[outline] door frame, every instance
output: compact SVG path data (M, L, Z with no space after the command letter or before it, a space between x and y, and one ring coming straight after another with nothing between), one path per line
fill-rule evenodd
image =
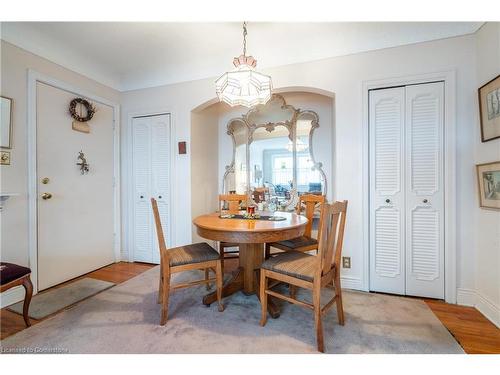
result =
M170 149L168 165L169 171L169 197L168 201L169 207L167 215L172 219L173 206L174 208L175 185L172 177L175 176L176 166L175 161L176 159L174 135L175 135L175 120L173 112L170 108L165 107L152 110L135 111L127 113L127 127L124 131L126 149L123 153L123 165L124 171L127 175L123 177L127 182L124 186L124 233L128 233L124 237L125 241L124 248L126 252L123 257L130 262L134 262L134 253L133 249L134 237L133 231L134 223L134 198L133 183L134 179L133 162L133 119L139 117L146 117L169 114L170 118L170 122L168 132L170 139ZM166 239L166 246L174 246L175 220L170 219L170 228L167 228Z
M37 164L37 83L42 83L67 92L90 99L103 105L110 106L113 110L113 178L114 234L114 262L120 261L121 237L120 186L120 108L118 104L68 83L40 73L28 68L27 77L28 86L27 95L27 148L28 174L27 179L28 185L27 189L28 193L28 232L29 266L31 269L34 295L38 292L38 204L37 187L38 183Z
M363 193L362 206L364 214L363 219L363 290L369 292L370 273L369 269L370 259L369 243L370 239L369 216L370 203L369 198L370 189L369 180L369 90L427 83L438 81L444 81L444 138L443 142L444 176L444 252L445 263L444 267L445 287L445 302L456 304L457 300L457 293L456 270L457 265L456 256L456 146L456 70L386 78L375 80L362 81L362 100L363 158L362 162L363 180Z

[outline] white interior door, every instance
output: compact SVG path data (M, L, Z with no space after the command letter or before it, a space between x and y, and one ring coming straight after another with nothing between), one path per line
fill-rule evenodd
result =
M38 289L42 290L114 262L114 245L113 138L113 108L95 102L98 111L89 123L91 131L87 134L72 130L72 119L68 112L68 105L76 95L42 83L37 83L37 129L38 223ZM88 174L82 175L79 168L76 164L79 151L83 151L90 166ZM43 192L52 194L51 199L42 199ZM44 178L49 178L48 183L42 183Z
M444 177L443 162L444 128L444 83L438 82L371 91L369 96L370 166L370 290L382 292L437 298L444 298Z
M405 294L405 254L404 247L405 201L403 172L404 160L404 140L403 133L405 117L405 87L371 91L369 101L370 110L369 115L370 143L370 232L370 290L398 294Z
M133 177L134 184L133 243L133 260L151 263L159 263L159 252L150 199L153 196L157 201L163 228L167 243L171 243L168 235L170 226L169 203L169 183L170 179L169 172L170 148L170 114L134 118L132 123L133 131Z
M406 294L434 298L444 298L444 216L443 175L444 89L445 85L441 82L426 84L406 86L406 157L407 214L406 249L407 258L406 271Z

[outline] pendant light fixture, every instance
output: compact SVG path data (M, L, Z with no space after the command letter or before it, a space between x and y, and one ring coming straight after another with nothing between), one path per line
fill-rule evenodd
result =
M258 72L255 69L257 62L252 56L246 56L246 38L247 34L246 21L243 24L243 54L234 58L233 63L235 67L234 71L226 72L216 80L216 92L220 101L223 101L232 106L242 105L248 107L266 103L270 100L272 86L271 77Z

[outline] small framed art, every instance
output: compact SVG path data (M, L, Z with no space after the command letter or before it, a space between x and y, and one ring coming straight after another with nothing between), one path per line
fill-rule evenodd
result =
M480 207L500 210L500 161L477 165L478 186Z
M10 149L12 144L12 99L0 95L0 147L3 148Z
M486 142L495 139L500 138L500 74L498 76L479 88L478 90L479 102L481 137L482 142Z

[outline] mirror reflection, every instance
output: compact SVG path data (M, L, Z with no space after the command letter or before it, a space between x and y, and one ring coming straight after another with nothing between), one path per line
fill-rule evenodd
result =
M241 117L231 120L228 124L227 134L231 136L233 141L233 163L227 167L224 177L224 193L248 194L251 202L258 205L259 209L293 211L298 201L298 196L304 194L312 194L325 195L327 190L325 173L322 169L322 163L315 160L312 145L314 130L319 127L319 119L316 112L308 110L299 110L287 104L282 96L274 94L272 99L268 104L254 108Z
M312 113L305 113L303 114L299 114L296 124L296 141L297 163L297 191L299 195L306 193L321 194L325 191L324 182L324 177L321 173L318 165L315 165L311 144L313 131L314 130L313 123L316 119L316 115Z
M259 127L253 132L252 141L249 147L250 167L250 189L254 203L268 202L280 206L290 200L294 177L293 144L290 138L289 130L284 126L277 126L271 129L264 127Z
M248 128L245 122L241 119L231 120L228 126L228 135L232 136L233 142L233 162L231 166L227 167L226 174L224 178L224 192L226 193L247 194L247 154L248 132Z

